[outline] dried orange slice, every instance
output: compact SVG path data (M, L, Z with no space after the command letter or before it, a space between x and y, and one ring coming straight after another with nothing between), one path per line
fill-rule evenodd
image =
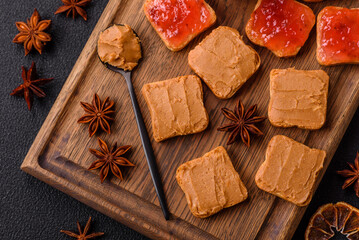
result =
M359 239L359 209L356 208L344 202L339 202L333 205L332 203L321 206L311 218L305 233L305 240L324 240L332 238L335 234L334 229L339 232L346 236L350 240L355 240Z

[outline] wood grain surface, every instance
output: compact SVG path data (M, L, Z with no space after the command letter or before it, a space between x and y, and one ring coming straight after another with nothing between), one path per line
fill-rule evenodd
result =
M21 167L25 171L90 206L153 239L290 239L296 228L306 208L296 206L258 189L254 181L255 173L262 162L267 144L274 135L283 134L309 146L325 150L327 154L324 169L318 178L321 179L359 103L359 65L345 65L329 67L323 67L318 64L315 57L316 43L315 27L311 33L309 39L296 57L284 59L275 57L269 50L253 45L245 35L244 28L257 1L249 0L213 0L207 1L214 9L218 17L217 24L195 39L183 50L175 53L168 50L145 18L142 7L144 0L110 0L35 140ZM262 63L257 73L229 100L218 100L204 84L204 102L210 118L210 126L202 133L170 139L159 144L153 140L149 112L140 91L144 84L193 73L187 63L188 52L214 28L221 25L237 28L243 36L245 42L250 45L259 53ZM228 135L215 129L226 121L219 109L225 106L232 109L239 98L247 108L252 104L258 104L258 114L267 116L267 108L269 101L269 73L272 68L290 68L307 70L322 69L330 75L327 121L322 130L310 131L294 128L275 128L267 121L260 126L266 136L254 138L250 148L239 142L229 146L225 145ZM249 199L206 219L195 218L190 212L184 195L175 181L176 168L182 163L201 156L219 145L225 146L233 162L235 168L249 191ZM100 31L114 23L127 23L138 33L142 42L144 59L133 74L133 83L152 143L163 182L172 219L166 223L162 215L146 162L125 81L121 76L105 68L99 61L96 51L97 38ZM110 144L115 143L133 145L133 151L128 158L137 166L123 170L125 180L121 182L114 178L101 184L98 176L99 172L86 170L96 158L88 152L88 148L98 148L97 135ZM100 133L91 138L88 137L88 126L76 123L83 113L79 101L90 102L96 91L102 98L108 96L115 101L116 119L111 128L112 134ZM324 7L329 5L351 7L359 7L359 2L355 0L329 0L319 3L308 4L316 15Z

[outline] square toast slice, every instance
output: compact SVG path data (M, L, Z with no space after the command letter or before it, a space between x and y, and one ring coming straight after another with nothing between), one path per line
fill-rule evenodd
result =
M176 175L176 179L179 185L184 192L187 200L188 205L193 215L200 218L205 218L218 212L224 208L228 208L245 200L248 196L247 190L233 166L231 160L226 151L221 145L201 157L182 164L177 170Z
M203 80L215 95L217 97L221 99L227 99L233 96L242 85L256 72L260 65L260 58L256 51L244 43L239 33L236 29L224 26L220 26L213 31L188 54L188 62L193 71Z
M269 143L266 152L265 160L258 170L255 177L255 182L259 188L270 193L293 203L299 206L303 206L308 205L311 200L314 191L314 187L319 173L323 167L324 160L326 155L325 151L310 148L283 135L277 135L272 138Z
M216 22L216 15L213 9L203 0L190 1L186 0L146 0L144 7L144 12L147 18L166 46L172 51L178 51L184 48L189 42Z
M200 79L194 75L190 75L186 76L182 76L168 80L145 84L141 90L150 111L152 123L153 136L156 141L159 142L172 137L196 133L203 131L207 128L209 121L208 115L203 102L203 91Z
M326 119L327 103L329 81L329 77L323 70L313 70L307 71L291 68L289 69L273 69L270 74L270 100L268 110L268 117L272 125L279 127L291 127L295 126L300 128L313 130L321 128L324 124Z
M341 64L359 64L359 8L355 8L349 9L340 7L328 6L319 12L317 19L317 59L319 64L327 66Z

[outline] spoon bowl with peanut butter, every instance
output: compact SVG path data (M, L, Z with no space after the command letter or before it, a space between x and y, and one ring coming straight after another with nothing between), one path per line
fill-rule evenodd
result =
M137 67L142 57L142 53L140 40L137 34L133 31L131 27L125 24L116 24L102 31L99 36L97 48L99 57L102 63L109 69L122 75L126 81L131 99L140 136L146 157L150 172L165 219L168 220L170 216L166 203L161 179L157 168L156 161L151 144L141 112L139 107L134 89L132 84L131 75L132 70Z

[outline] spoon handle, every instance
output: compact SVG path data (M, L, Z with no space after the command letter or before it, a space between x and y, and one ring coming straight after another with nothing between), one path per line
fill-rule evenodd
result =
M155 188L165 219L168 220L170 215L167 207L161 179L158 170L155 157L153 151L149 137L147 131L137 100L133 87L131 79L131 72L124 72L123 75L126 80L129 92L132 102L134 112L142 143L146 157L150 172Z

